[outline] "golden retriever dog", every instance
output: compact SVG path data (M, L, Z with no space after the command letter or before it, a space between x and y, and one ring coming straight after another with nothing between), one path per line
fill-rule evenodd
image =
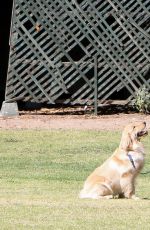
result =
M112 156L108 159L99 167L94 170L85 181L84 186L80 193L80 198L90 198L94 199L107 198L111 198L116 197L120 198L139 199L139 198L135 196L135 179L142 169L144 165L144 148L141 142L141 137L146 136L148 133L145 122L138 122L140 123L135 123L127 125L124 129L122 135L121 141L119 147L115 151Z

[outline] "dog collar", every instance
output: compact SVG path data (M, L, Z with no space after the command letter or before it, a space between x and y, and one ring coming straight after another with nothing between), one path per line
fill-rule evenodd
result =
M126 155L128 156L131 163L134 168L136 169L136 167L133 159L131 155L129 154Z

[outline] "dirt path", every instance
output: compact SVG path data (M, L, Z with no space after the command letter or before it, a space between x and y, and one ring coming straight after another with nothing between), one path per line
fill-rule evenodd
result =
M0 129L74 129L78 130L82 129L89 130L122 130L125 125L135 121L146 121L148 129L150 129L150 115L142 115L134 113L135 114L126 114L104 115L99 116L79 115L46 115L38 114L34 115L31 113L32 114L27 114L21 115L17 117L6 118L0 117Z

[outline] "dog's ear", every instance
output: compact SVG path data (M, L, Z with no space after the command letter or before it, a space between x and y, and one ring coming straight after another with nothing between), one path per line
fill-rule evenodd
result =
M127 151L131 148L132 144L132 142L131 135L128 133L126 132L122 134L122 136L120 144L120 148L126 151Z

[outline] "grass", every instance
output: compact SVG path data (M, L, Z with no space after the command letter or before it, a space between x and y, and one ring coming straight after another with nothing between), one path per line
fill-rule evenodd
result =
M78 198L78 194L82 186L85 179L90 172L107 158L118 145L120 138L120 132L76 131L11 131L1 130L0 133L0 229L41 229L64 230L73 230L80 229L87 230L110 229L121 230L125 229L145 230L150 229L149 215L150 211L150 174L140 175L138 179L137 188L137 195L143 198L148 198L139 201L125 200L83 200ZM148 154L144 171L150 170L150 159L149 155L150 143L149 137L146 137L144 141L145 147Z

